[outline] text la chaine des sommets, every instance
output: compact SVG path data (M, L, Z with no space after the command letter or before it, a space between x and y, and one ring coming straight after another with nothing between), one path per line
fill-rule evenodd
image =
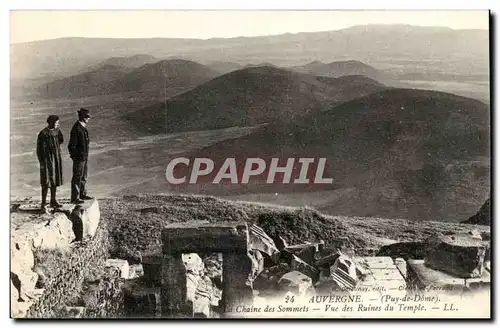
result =
M332 184L334 179L325 177L326 158L289 158L285 161L278 158L271 158L269 162L261 158L254 157L246 158L244 162L239 164L236 158L226 158L222 164L216 168L215 162L209 158L195 158L191 160L185 157L179 157L170 161L166 167L165 176L168 182L173 185L187 184L194 184L199 183L200 178L209 179L211 183L216 184L223 182L228 182L232 184L247 184L253 179L257 178L267 184L279 183L290 184Z

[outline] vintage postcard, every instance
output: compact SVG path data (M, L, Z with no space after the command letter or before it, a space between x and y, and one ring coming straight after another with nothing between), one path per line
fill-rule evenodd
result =
M385 11L297 10L158 10L100 11L12 10L10 20L10 294L10 318L332 318L435 318L491 318L490 199L491 181L490 12L486 10Z

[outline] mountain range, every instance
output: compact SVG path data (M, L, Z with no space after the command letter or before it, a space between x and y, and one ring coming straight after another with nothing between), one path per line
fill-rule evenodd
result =
M396 70L402 68L400 63L405 62L405 70L419 67L425 62L427 72L440 71L445 63L449 71L462 75L475 74L487 74L489 70L489 32L485 30L454 30L450 28L403 25L364 25L333 31L287 34L271 36L202 39L183 39L161 38L136 39L80 38L66 38L11 44L10 49L11 67L11 78L38 78L49 74L64 77L81 73L82 69L91 67L111 57L128 57L140 54L146 54L160 59L175 56L199 62L203 64L216 61L231 62L242 65L266 62L279 66L287 66L302 65L315 60L326 62L346 60L358 60L373 66L383 65Z
M185 60L165 60L143 65L135 69L127 59L121 59L122 66L118 66L106 64L95 70L72 76L47 83L37 88L39 94L46 98L72 98L85 96L135 93L148 93L164 99L177 93L186 91L219 75L220 73L196 62ZM111 60L112 63L118 60Z
M372 93L388 87L370 78L359 75L352 75L335 78L298 73L283 69L266 66L242 69L226 74L201 85L189 91L171 98L164 102L141 109L128 115L128 120L139 127L148 128L151 133L180 132L185 131L219 129L235 126L246 126L283 120L287 121L314 111L320 111L339 103Z
M336 200L325 205L322 209L342 215L365 216L377 215L393 218L403 217L415 220L433 220L456 221L463 220L463 213L474 213L489 191L490 122L488 106L480 101L441 92L392 88L377 92L345 102L326 111L314 112L300 119L270 124L244 137L223 141L191 154L188 158L207 157L213 160L218 169L227 157L236 158L238 168L242 169L246 158L256 157L264 159L269 165L271 157L282 159L281 166L289 158L327 158L327 164L324 176L333 179L333 184L311 185L265 184L266 172L252 184L244 186L226 184L227 194L274 192L282 193L326 190L340 193ZM209 182L215 177L216 169L214 174L203 177L202 183L209 189ZM182 166L175 176L187 173L190 169ZM295 166L291 179L298 177L300 167ZM312 164L310 172L315 172L316 164Z
M387 75L371 66L355 60L351 60L347 61L337 61L329 63L323 63L319 61L314 61L304 65L295 66L291 68L294 71L306 73L314 75L334 77L334 78L346 75L362 75L378 81L384 81L390 78Z

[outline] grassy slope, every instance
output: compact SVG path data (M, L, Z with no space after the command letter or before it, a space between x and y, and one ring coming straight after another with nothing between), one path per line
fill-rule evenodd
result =
M193 220L206 220L210 222L231 221L245 221L258 224L270 235L277 233L290 243L324 240L327 245L337 238L348 237L353 247L361 253L363 249L379 247L392 241L417 241L436 233L467 231L474 227L470 225L427 221L421 222L376 218L328 216L308 208L294 208L248 202L234 202L211 197L187 195L183 196L131 196L120 199L99 199L102 218L108 225L114 247L124 247L144 253L159 250L161 243L161 229L168 224L176 222L187 222ZM473 226L479 231L490 230L487 226Z
M227 157L236 157L238 168L243 168L245 159L251 157L264 158L269 164L270 158L277 157L283 160L294 157L327 158L327 168L324 176L333 178L333 185L272 185L273 190L266 190L270 186L261 183L251 186L227 185L234 193L243 191L252 193L277 192L288 192L329 190L352 190L330 204L325 204L320 210L351 216L376 216L422 220L460 221L476 212L489 190L489 109L487 105L478 101L446 93L422 90L400 89L390 89L352 100L327 111L319 112L285 124L271 124L244 137L223 141L193 153L189 157L210 157L219 168ZM210 182L218 171L214 170L213 175L206 176L205 181ZM291 176L298 176L299 166ZM185 172L179 169L178 177Z

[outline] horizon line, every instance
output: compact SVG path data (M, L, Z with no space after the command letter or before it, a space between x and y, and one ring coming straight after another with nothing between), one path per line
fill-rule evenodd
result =
M325 33L346 30L357 27L380 26L404 26L422 28L438 28L456 31L484 31L488 33L489 29L473 28L467 28L463 29L448 27L450 26L430 25L421 25L397 23L386 23L388 24L380 23L368 23L366 24L360 24L338 29L313 31L293 32L288 32L276 34L268 34L243 36L219 37L200 38L188 37L163 37L159 36L151 37L109 37L87 36L67 36L49 39L40 39L28 41L8 43L11 45L18 45L31 43L51 41L67 39L116 39L129 40L152 39L188 40L204 41L217 40L246 39L245 38L273 37L289 35L307 34L316 33Z

